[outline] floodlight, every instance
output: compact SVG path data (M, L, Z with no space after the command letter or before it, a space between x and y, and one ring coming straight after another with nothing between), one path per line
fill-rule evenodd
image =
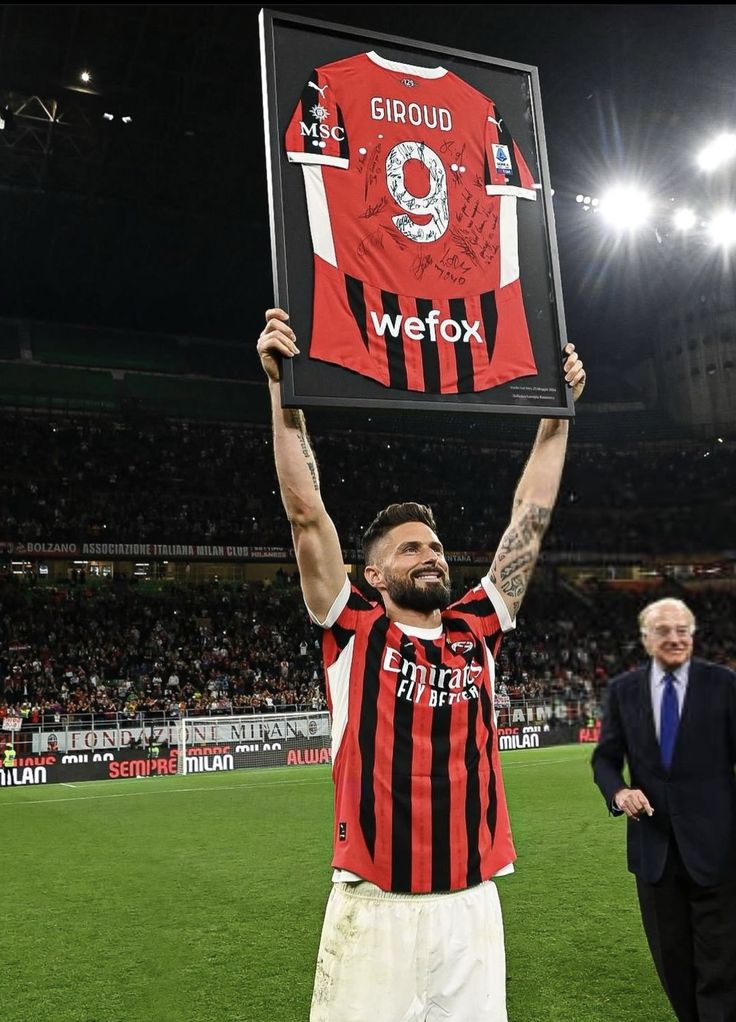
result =
M736 241L736 213L732 210L720 210L711 220L708 226L708 230L712 240L716 244L725 248L733 245Z
M649 217L651 205L647 196L637 188L630 186L622 185L611 189L601 200L599 208L606 221L616 228L621 231L634 230L643 225Z
M673 222L676 229L683 231L687 231L694 227L697 221L696 215L691 209L683 207L675 212L673 218Z
M715 170L736 155L736 135L724 132L701 150L697 158L698 166L707 171Z

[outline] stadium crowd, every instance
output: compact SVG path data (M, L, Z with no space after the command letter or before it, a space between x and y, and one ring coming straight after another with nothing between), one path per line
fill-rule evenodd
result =
M8 554L0 569L0 713L13 708L31 723L121 714L131 719L199 714L257 712L278 707L324 708L318 635L307 620L296 580L279 571L272 584L137 585L121 576L92 584L76 571L68 585L34 583L10 574ZM288 546L288 531L276 487L269 434L264 428L163 422L145 428L99 419L6 417L2 417L0 497L0 543L114 541ZM557 508L544 550L572 558L583 551L649 553L727 550L733 546L735 450L728 444L616 449L576 445L573 439ZM506 522L511 496L527 448L479 441L477 429L471 439L393 438L377 433L333 432L315 440L324 485L342 540L354 549L378 506L420 496L433 506L447 551L492 550ZM549 564L538 572L516 630L505 639L499 665L499 691L513 700L557 697L595 704L607 677L639 660L638 638L630 629L644 596L604 586L575 591ZM736 599L729 591L711 590L686 594L701 622L697 649L702 654L736 666L736 644L718 624L733 617ZM693 523L707 516L708 530L693 533ZM666 593L680 595L675 579Z
M287 535L275 480L270 439L264 427L224 426L167 422L146 429L98 419L33 419L5 416L0 441L4 471L0 481L1 541L107 541L263 545L286 545ZM576 445L573 435L557 510L545 544L545 551L616 551L653 554L691 550L694 522L707 508L708 532L697 539L711 551L731 548L736 504L731 483L736 473L736 450L733 445L697 443L641 450ZM344 543L353 548L378 507L397 500L421 498L434 507L447 550L485 550L493 546L506 523L511 495L527 447L499 449L494 443L491 422L485 442L475 433L464 439L404 437L400 441L382 434L344 432L315 437L315 445L331 510Z
M265 712L278 708L322 709L326 706L317 630L308 622L296 579L279 571L272 584L222 584L142 586L120 578L94 584L33 585L8 573L0 582L0 716L13 709L31 724L123 716L132 720L193 715ZM515 631L505 638L498 666L498 691L513 700L557 699L578 701L589 713L599 701L607 677L641 660L638 636L631 632L637 609L652 596L603 588L578 592L547 570L540 568ZM719 625L736 613L736 593L711 589L686 594L699 619L698 652L736 667L736 639ZM457 577L457 583L464 586L478 579Z
M121 579L89 588L85 582L62 587L31 586L26 581L7 577L0 587L0 632L3 690L0 701L19 710L30 722L58 722L61 717L89 715L114 717L119 712L132 719L156 716L175 718L182 714L235 713L267 709L277 704L318 709L325 706L318 668L318 654L309 625L282 573L271 587L167 586L163 592L147 593Z

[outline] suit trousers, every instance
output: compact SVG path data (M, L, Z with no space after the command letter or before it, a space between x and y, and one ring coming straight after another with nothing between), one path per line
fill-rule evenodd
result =
M687 872L673 838L671 838L664 872L657 884L649 884L636 877L636 883L642 920L652 956L661 982L679 1022L736 1022L736 878L716 886L706 887L696 884Z

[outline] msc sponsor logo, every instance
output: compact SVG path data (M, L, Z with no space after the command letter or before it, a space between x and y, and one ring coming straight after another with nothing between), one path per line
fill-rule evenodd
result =
M324 123L313 123L308 125L301 121L300 124L300 131L302 136L311 138L314 140L320 139L327 140L331 139L338 142L344 141L345 135L345 129L338 125L331 126Z
M329 115L329 111L323 105L317 104L311 108L309 112L314 119L321 122L327 119Z

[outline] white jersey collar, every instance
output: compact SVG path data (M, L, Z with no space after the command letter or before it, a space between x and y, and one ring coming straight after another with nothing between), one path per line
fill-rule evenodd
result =
M393 622L405 635L423 639L434 640L438 639L442 636L443 630L442 624L432 628L425 628L409 625L397 621Z
M370 51L365 54L372 62L385 69L404 73L428 79L433 79L440 78L447 74L447 69L440 66L432 68L425 68L388 60L382 57L374 51Z

